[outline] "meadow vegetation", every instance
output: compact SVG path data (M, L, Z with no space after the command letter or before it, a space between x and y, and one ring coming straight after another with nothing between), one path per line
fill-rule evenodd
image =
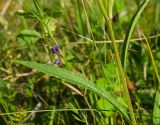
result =
M80 125L160 125L160 38L160 0L0 0L0 125Z

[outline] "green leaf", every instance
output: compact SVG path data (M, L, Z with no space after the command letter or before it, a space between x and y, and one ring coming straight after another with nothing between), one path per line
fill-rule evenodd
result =
M113 105L106 100L102 98L100 99L99 99L97 103L100 109L105 110L107 111L104 111L104 113L107 117L111 117L113 114L114 109L115 109Z
M7 85L8 83L2 80L0 80L0 97L1 101L4 95L6 96L7 95L8 97L9 93L9 90Z
M106 64L104 67L104 71L107 77L111 78L109 79L117 78L118 80L118 72L116 68L116 65L113 63L108 63L110 64Z
M11 100L16 96L17 92L17 91L12 88L9 82L1 80L0 81L0 101L1 103Z
M55 77L70 83L74 85L77 85L85 89L88 89L99 95L101 97L103 97L108 101L123 114L126 119L130 122L130 120L127 113L126 112L126 111L121 105L117 103L115 97L111 95L111 93L104 91L98 88L94 83L83 76L79 74L77 74L71 71L66 70L62 68L56 67L58 66L53 66L44 64L36 63L37 62L21 61L13 61L16 63L21 64L28 67L33 68L46 74L48 74Z
M107 89L108 88L108 84L106 84L107 82L106 78L103 77L96 80L96 82L97 87L98 87L102 89Z
M34 44L40 37L41 39L41 34L34 30L24 29L26 30L22 30L18 35L19 38L23 39L26 43L30 45L30 44Z
M48 25L48 29L49 28L51 32L54 32L56 28L56 20L54 18L50 17L46 17L44 20L44 22ZM45 29L45 32L47 32L47 29Z
M122 60L122 65L124 68L125 70L125 66L127 55L127 53L129 45L130 39L136 24L138 20L138 19L143 11L144 9L147 5L149 1L150 0L144 0L144 1L140 6L132 18L130 23L129 26L128 30L127 31L123 45L122 52L122 57L121 62Z
M120 102L118 103L125 107L127 108L128 106L122 97L118 97L117 100L117 102Z
M23 17L28 19L31 18L36 18L36 16L32 13L28 11L22 10L17 10L15 14L19 16L23 16Z
M0 26L4 26L3 27L6 31L8 28L8 21L2 16L0 16Z
M157 90L154 104L153 117L154 115L153 120L154 125L160 125L160 90Z
M78 110L74 110L77 108L72 104L74 103L69 103L68 106L70 109L74 109L72 110L75 114L79 114Z

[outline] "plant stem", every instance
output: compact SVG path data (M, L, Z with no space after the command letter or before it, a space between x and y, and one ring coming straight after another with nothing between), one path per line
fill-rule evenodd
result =
M148 40L144 34L142 32L142 35L144 38L146 42L147 47L149 54L149 55L151 59L152 66L158 81L158 86L160 86L160 79L159 75L155 61L153 56L152 51L149 44Z
M102 13L103 13L103 15L106 21L108 28L110 38L112 42L112 46L114 50L116 63L117 63L117 66L120 77L121 82L123 86L123 89L124 95L128 104L128 106L131 118L133 125L137 125L136 120L135 118L133 109L131 101L128 90L127 85L127 84L124 72L122 66L120 59L119 52L118 54L118 49L116 43L115 37L114 36L114 32L113 32L111 20L110 20L106 11L101 0L97 0Z

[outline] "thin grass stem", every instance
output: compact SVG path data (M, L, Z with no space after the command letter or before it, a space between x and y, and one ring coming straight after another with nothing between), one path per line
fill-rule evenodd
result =
M106 11L101 0L97 0L102 13L106 21L108 28L109 35L112 42L113 50L114 48L115 58L117 65L120 77L121 83L122 81L124 95L126 99L128 106L132 122L133 125L137 125L136 120L135 118L133 109L131 101L128 90L127 85L127 84L124 72L122 66L118 50L116 43L115 36L114 38L114 33L112 27L111 20L110 20Z

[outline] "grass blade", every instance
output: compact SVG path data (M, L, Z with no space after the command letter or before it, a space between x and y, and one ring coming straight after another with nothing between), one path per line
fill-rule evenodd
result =
M85 89L88 89L92 91L100 96L105 98L107 100L121 112L128 121L129 123L130 121L130 120L128 116L128 115L125 110L121 105L117 103L114 96L112 96L110 92L107 92L98 88L97 87L94 83L86 78L79 74L77 74L73 72L60 68L56 66L54 66L43 64L38 63L34 62L24 61L13 61L16 63L21 64L28 67L32 68L36 68L35 69L44 73L55 77L70 83L74 85L77 85Z
M6 96L8 94L8 90L9 91L7 87L7 82L6 82L2 80L0 80L0 104L5 103L2 98L3 98L2 95L5 94ZM2 116L3 119L6 124L8 123L8 121L6 117L4 116ZM0 114L3 114L2 110L0 108ZM7 94L6 93L7 91ZM2 105L2 107L3 107L3 106ZM3 93L3 94L2 94L2 93Z
M153 109L153 123L154 125L159 125L160 124L160 92L159 92L159 88L156 93L156 91L155 102L154 102L154 109ZM160 87L159 87L160 88Z
M112 27L112 23L108 16L108 15L101 0L97 0L98 3L101 11L105 19L108 29L109 36L112 42L112 46L114 51L115 57L115 61L117 65L117 67L119 74L121 83L123 87L123 90L122 90L125 97L127 104L128 102L128 107L131 118L132 124L137 125L134 113L133 107L131 101L131 100L127 86L126 78L125 75L121 62L119 54L118 48L116 44L115 35Z
M53 106L53 110L51 114L49 125L53 125L54 118L55 114L55 106Z
M144 9L147 5L149 1L150 0L144 0L144 1L140 6L132 18L130 23L129 26L129 27L127 31L123 45L122 52L121 63L122 61L122 66L125 70L125 65L126 61L127 53L130 39L133 32L135 26L138 20L138 19L143 11Z
M158 71L154 58L150 47L147 39L145 35L142 33L142 34L145 39L147 47L149 54L149 55L151 59L152 66L157 78L158 82L158 88L156 93L154 105L153 114L154 118L153 116L153 122L155 125L159 125L160 123L160 79Z
M114 0L109 0L109 7L108 5L109 11L108 10L109 15L109 18L113 18L112 12L113 8Z

